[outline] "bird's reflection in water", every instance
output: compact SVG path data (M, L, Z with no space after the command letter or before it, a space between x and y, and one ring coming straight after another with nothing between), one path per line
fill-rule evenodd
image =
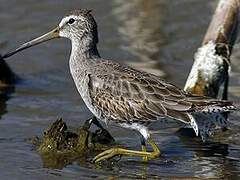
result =
M195 132L190 128L182 128L178 130L177 133L179 136L182 143L184 143L184 146L188 148L190 148L195 151L197 156L202 157L200 156L205 157L218 156L224 157L228 155L228 144L224 144L216 142L209 142L211 141L204 142L200 139L202 138L195 137Z
M194 138L195 134L193 130L191 129L186 128L182 128L176 133L180 139L181 142L185 148L195 153L195 157L193 160L193 166L198 166L201 170L196 171L195 173L198 174L204 174L204 176L212 177L216 177L231 178L238 177L238 170L236 169L237 165L236 166L237 162L236 160L231 158L231 156L230 152L232 151L228 144L219 142L214 142L214 138L213 140L207 142L203 142L200 138L196 137Z

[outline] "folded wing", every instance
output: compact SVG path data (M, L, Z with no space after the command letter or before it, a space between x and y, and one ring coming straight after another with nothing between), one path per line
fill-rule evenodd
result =
M188 111L192 111L193 103L186 101L186 95L183 91L171 84L165 82L156 76L129 68L124 68L119 66L118 68L115 67L114 71L110 74L99 73L99 74L90 75L90 80L89 84L90 94L92 98L92 103L96 106L108 117L114 120L125 122L149 122L157 120L164 117L168 117L182 121L186 123L191 123L191 120L188 115Z

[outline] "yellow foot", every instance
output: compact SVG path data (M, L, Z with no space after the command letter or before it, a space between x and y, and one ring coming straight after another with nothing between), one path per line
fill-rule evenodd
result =
M119 155L132 156L136 156L141 157L145 160L152 159L158 157L160 155L160 151L157 146L153 141L150 140L148 141L151 146L152 146L153 150L153 152L136 151L124 149L122 148L112 148L101 153L96 156L93 160L96 163L100 162L100 161L112 158L115 156Z

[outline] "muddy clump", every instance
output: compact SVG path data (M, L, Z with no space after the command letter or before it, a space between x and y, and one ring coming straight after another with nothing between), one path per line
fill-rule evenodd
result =
M43 137L33 137L32 141L41 157L43 161L43 166L45 167L58 168L62 168L67 165L72 163L74 161L90 161L92 157L93 157L100 152L109 148L110 147L114 146L115 142L114 138L110 134L106 129L100 128L92 132L90 129L89 121L86 121L84 125L76 130L76 132L69 131L66 123L62 119L58 119L44 132Z

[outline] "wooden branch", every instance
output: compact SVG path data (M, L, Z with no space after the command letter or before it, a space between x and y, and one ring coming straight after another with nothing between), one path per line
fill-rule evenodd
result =
M208 96L216 98L218 94L220 86L224 83L224 88L222 98L227 99L228 74L230 62L230 57L233 45L235 41L237 34L237 24L238 26L240 0L220 0L216 9L215 13L209 26L203 41L202 45L195 54L194 63L184 88L186 91L197 95Z
M210 41L212 41L216 43L222 43L228 45L229 45L231 49L233 45L237 34L238 16L239 7L240 3L239 0L220 0L212 19L205 36L202 45L206 44Z

